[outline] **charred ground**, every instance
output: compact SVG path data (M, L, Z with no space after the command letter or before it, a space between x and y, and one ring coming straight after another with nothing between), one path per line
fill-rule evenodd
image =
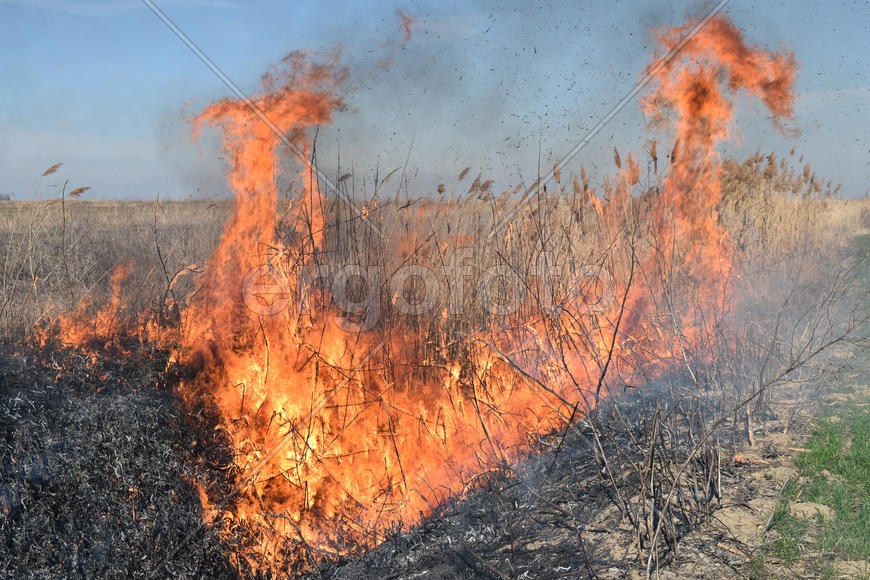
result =
M178 543L201 527L203 515L194 480L210 476L220 483L225 477L221 470L229 464L228 450L218 443L200 444L197 432L206 425L193 422L167 387L164 355L143 352L131 357L129 352L105 350L100 357L49 346L40 349L4 344L0 346L0 466L0 538L0 575L7 577L144 577ZM233 576L235 572L227 560L225 549L211 530L200 530L189 549L171 560L170 576Z

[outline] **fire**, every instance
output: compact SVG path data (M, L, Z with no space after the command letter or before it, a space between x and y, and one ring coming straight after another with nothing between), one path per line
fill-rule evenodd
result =
M741 90L761 99L771 113L777 128L792 117L796 65L792 54L772 53L748 46L734 25L721 16L711 20L659 74L657 86L642 101L643 110L652 120L673 122L676 141L671 155L672 167L666 178L663 206L674 207L677 235L694 237L694 243L688 244L689 251L707 253L688 260L688 265L707 266L716 261L729 268L726 233L718 221L716 210L721 199L719 155L715 145L729 138L734 116L734 95ZM656 38L665 51L677 44L692 28L690 24L659 31ZM676 116L667 116L673 110Z
M206 265L201 286L203 291L187 310L187 346L206 353L210 344L223 345L231 343L238 330L245 327L245 313L239 310L243 276L260 266L280 258L283 251L294 251L297 256L321 244L323 235L322 199L311 176L302 173L299 181L302 188L296 199L296 227L306 238L306 243L292 249L279 244L276 239L276 227L278 223L276 178L278 151L286 139L304 155L310 154L304 129L314 125L330 124L333 112L344 107L343 97L338 93L349 72L340 64L340 54L336 51L327 56L324 62L313 62L306 53L294 52L285 58L281 66L263 76L263 93L251 102L283 134L279 135L246 102L227 99L213 104L195 118L195 135L205 126L215 126L222 132L224 150L232 165L228 181L236 195L236 206L216 250Z
M566 284L577 289L534 313L522 309L509 315L509 327L451 337L462 341L453 359L420 360L412 345L413 327L361 328L349 333L331 312L304 308L297 301L305 270L317 265L327 244L324 195L310 166L302 166L288 219L278 220L276 173L285 138L304 155L310 155L309 128L329 124L346 103L343 94L349 75L337 51L318 61L306 53L293 53L264 77L262 91L250 101L283 135L275 133L246 102L228 99L212 104L194 119L194 131L219 130L230 166L228 180L235 194L235 210L189 304L182 310L180 335L168 343L176 359L197 372L179 387L191 405L214 404L234 445L238 495L226 506L203 490L203 506L230 526L244 522L255 534L258 549L249 566L295 566L325 555L352 555L383 540L390 531L416 523L447 498L465 492L480 476L524 457L534 437L564 426L567 419L589 411L613 384L641 384L669 366L685 364L711 320L728 305L727 275L735 267L726 232L716 216L720 197L718 143L730 136L736 92L745 91L761 99L778 122L791 118L795 64L792 57L748 46L731 23L717 16L662 71L641 107L654 122L672 130L675 139L670 168L657 187L641 191L638 164L629 155L602 200L584 185L585 202L600 227L600 268ZM286 290L263 298L266 308L277 298L290 304L278 314L260 315L245 306L245 276L259 269L256 285L278 278ZM691 25L659 31L657 38L662 53L679 41ZM85 340L72 323L61 328L61 336L74 345ZM406 42L414 20L402 14ZM99 332L111 335L114 315L109 317ZM107 312L121 312L116 294ZM529 235L512 229L510 236Z
M117 338L126 328L128 320L125 314L125 303L122 294L122 286L130 273L132 266L127 263L121 263L113 269L109 277L110 300L94 313L89 312L92 302L89 297L80 302L76 310L57 319L56 327L40 329L37 333L37 341L44 345L55 336L59 336L65 344L81 347L92 347L95 351L105 347L110 342Z

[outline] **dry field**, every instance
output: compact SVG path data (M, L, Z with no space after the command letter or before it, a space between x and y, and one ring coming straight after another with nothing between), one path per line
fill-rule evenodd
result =
M7 339L21 338L36 328L37 321L46 322L76 307L85 298L106 293L110 274L120 262L134 265L129 282L139 286L142 306L161 297L167 279L192 266L202 266L214 250L233 207L233 200L143 201L97 201L57 198L45 201L0 201L0 238L3 257L0 328ZM401 248L396 262L379 264L386 276L409 257L432 264L437 235L466 250L481 272L496 262L492 245L479 244L480 233L487 234L495 216L509 215L517 205L523 208L519 215L524 220L551 220L571 241L572 254L586 235L580 213L591 211L573 190L560 196L541 197L532 203L520 203L514 198L495 199L488 191L482 197L473 184L456 181L456 195L449 192L438 198L396 199L371 203L355 202L353 210L347 204L333 201L325 211L334 218L326 232L344 264L372 265L384 260L383 250L404 232L418 233L415 247ZM845 246L851 237L870 232L870 200L837 198L829 183L823 191L809 170L799 173L785 169L785 161L758 156L743 163L727 162L721 219L746 261L827 248L828 241ZM370 209L377 218L378 227L387 232L384 241L359 224L359 213ZM587 264L588 256L571 256L579 267ZM455 277L448 273L440 273L444 279ZM562 246L553 253L565 252Z
M366 181L344 173L331 184L312 168L315 130L343 108L347 71L335 55L322 61L294 52L265 77L261 94L214 102L192 119L194 132L216 131L222 139L233 201L86 202L86 191L59 189L49 202L0 202L0 470L0 575L54 577L482 577L509 578L757 576L787 550L767 550L763 536L772 527L785 536L780 502L792 459L826 390L860 368L868 332L866 255L853 240L870 228L868 200L846 200L792 153L722 161L718 147L731 134L738 91L762 102L778 129L792 118L797 67L793 55L754 46L722 15L712 18L657 75L638 102L656 135L668 133L668 145L651 138L640 155L613 150L613 175L592 185L583 170L495 192L494 182L468 168L438 187L431 197L414 196L403 169ZM657 32L658 52L676 44L688 25ZM780 515L769 525L761 521L774 507Z
M383 535L357 536L346 549L313 548L290 569L346 578L430 572L436 577L475 576L510 577L523 570L535 574L556 570L641 571L649 553L679 575L729 575L750 560L749 537L738 530L750 515L733 506L751 496L758 506L776 503L776 486L783 484L790 451L801 439L813 401L837 373L848 347L838 338L853 333L859 289L850 281L851 239L870 228L868 200L840 200L770 157L758 156L741 163L725 162L719 217L739 262L734 303L720 313L719 329L686 348L685 366L645 356L644 364L668 368L639 389L624 385L589 409L556 422L529 441L521 463L498 461L438 503L420 528L398 523ZM252 554L263 534L229 518L214 527L209 506L221 493L232 499L238 452L220 428L220 413L207 405L192 416L183 384L197 368L173 364L169 346L130 346L136 332L126 327L122 336L78 335L78 345L45 334L76 310L95 322L113 293L110 280L119 263L129 264L122 287L125 315L188 310L232 212L232 201L114 202L57 200L0 203L0 238L4 252L3 289L5 460L3 504L7 545L0 567L13 574L26 568L47 574L104 575L115 569L142 575L160 564L171 575L251 573L279 565ZM574 187L524 203L487 194L466 178L439 199L400 199L352 206L333 200L324 208L326 241L318 261L374 268L383 281L406 265L424 266L444 282L457 279L451 268L466 267L470 295L486 271L502 264L531 269L542 250L533 243L545 236L552 242L547 256L568 269L565 281L596 268L595 283L618 281L617 259L595 254L605 230L593 203ZM453 314L446 294L437 307L418 313L399 312L389 283L378 286L378 320L369 331L388 336L400 328L413 357L390 343L391 357L416 363L392 381L423 380L452 357L473 356L464 336L485 336L493 350L501 336L516 340L511 325L547 308L534 292L495 327L491 312L476 301ZM669 509L671 521L644 514L661 497L655 488L695 489ZM488 236L495 216L520 208L509 236ZM354 215L367 209L387 235L377 236ZM499 353L530 377L520 349ZM648 548L659 521L669 522L656 551ZM623 209L640 217L644 199L638 196ZM735 529L727 534L707 527L713 520ZM33 524L30 518L54 519L49 530ZM122 538L119 549L105 549L107 537ZM697 552L710 563L686 568ZM285 240L297 235L298 228L283 223ZM167 317L165 333L186 323ZM117 489L95 505L104 485ZM419 287L404 285L409 305ZM821 354L809 362L808 351L818 348ZM465 263L444 257L457 251ZM554 297L569 291L556 285ZM64 437L51 434L61 424Z

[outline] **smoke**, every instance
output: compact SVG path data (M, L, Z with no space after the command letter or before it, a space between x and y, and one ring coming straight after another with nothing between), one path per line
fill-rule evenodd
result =
M385 68L366 63L376 51L347 50L348 63L357 82L346 112L338 115L335 126L319 133L318 153L322 164L331 170L340 155L343 167L363 172L378 167L392 169L403 164L409 151L411 169L422 194L431 193L436 185L454 178L466 165L496 180L495 188L514 185L520 176L531 182L540 162L545 169L572 148L584 135L632 85L646 55L641 43L644 24L621 8L604 12L604 6L577 8L563 3L531 8L478 2L456 9L415 13L417 27L399 55ZM624 144L643 122L637 112L625 111L599 139ZM607 155L592 154L593 163L605 163Z

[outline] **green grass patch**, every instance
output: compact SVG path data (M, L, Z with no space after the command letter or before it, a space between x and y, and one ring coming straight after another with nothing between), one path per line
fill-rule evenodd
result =
M823 420L814 430L805 446L809 450L798 457L796 463L803 482L798 493L801 501L820 503L833 509L833 517L821 519L816 536L816 541L819 549L857 558L870 558L870 410L866 407L851 406L846 408L839 416ZM780 533L790 534L790 530L786 527Z
M797 456L796 463L799 478L791 479L784 489L771 521L773 539L755 553L745 569L750 579L770 577L769 565L773 563L790 567L809 551L833 554L848 559L870 559L870 407L853 404L840 409L837 414L821 421L813 430L804 447L809 450ZM830 507L834 513L829 517L800 518L791 513L789 506L797 502L812 502ZM838 578L835 567L827 558L805 563L820 578Z
M855 249L862 255L870 255L870 234L864 234L856 236L852 237L852 242Z
M833 414L816 425L804 447L808 450L795 459L799 477L789 481L782 493L771 522L773 539L753 554L745 569L750 578L770 578L769 564L775 563L790 566L810 551L836 555L848 559L870 559L870 402L864 397L851 397L859 401L837 408ZM832 392L853 395L857 385L865 384L870 362L870 349L857 347L850 361L852 372L845 373L831 387ZM854 237L852 243L858 258L863 260L854 273L856 280L870 286L870 234ZM828 506L833 511L829 517L798 518L791 513L789 506L797 502L811 502ZM828 558L803 563L821 578L839 578L835 567ZM861 336L870 337L870 324L866 324L858 331Z
M762 554L758 554L758 559L761 563L771 557L785 564L791 564L799 556L803 536L808 526L808 521L794 517L790 512L788 507L790 503L798 494L799 490L795 481L791 480L786 485L781 495L780 500L775 509L771 522L771 529L775 530L777 534L776 539L766 546Z

